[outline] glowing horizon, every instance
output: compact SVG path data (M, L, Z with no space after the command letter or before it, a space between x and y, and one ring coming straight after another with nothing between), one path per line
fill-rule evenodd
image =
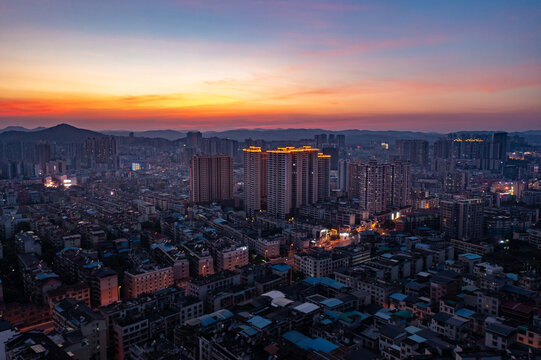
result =
M308 1L211 1L169 0L149 4L143 1L119 1L71 2L53 1L0 4L0 45L3 51L0 63L0 125L48 126L63 122L96 130L117 129L151 130L158 129L303 128L447 131L457 130L524 130L541 128L541 3L535 1L503 4L459 2L435 4L431 2L375 2L371 3Z

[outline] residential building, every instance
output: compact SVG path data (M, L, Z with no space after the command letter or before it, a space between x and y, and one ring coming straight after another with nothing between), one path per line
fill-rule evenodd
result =
M209 203L230 200L233 198L233 160L230 156L224 155L196 155L192 157L190 164L190 199L192 203Z

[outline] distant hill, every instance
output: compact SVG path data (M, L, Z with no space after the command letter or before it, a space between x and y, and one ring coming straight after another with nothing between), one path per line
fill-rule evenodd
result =
M3 133L9 131L16 131L27 132L31 131L31 130L21 126L8 126L0 130L0 133Z
M135 137L156 138L161 138L173 141L182 138L186 136L186 131L182 131L166 129L167 130L160 130L138 131L133 131ZM100 132L107 135L120 136L129 136L131 131L125 130L106 130Z
M383 141L393 143L398 139L424 139L432 142L439 138L447 135L430 132L394 131L348 130L334 131L322 129L236 129L223 131L211 131L203 132L203 137L215 137L232 139L242 142L246 139L250 138L254 140L261 139L268 141L294 141L304 139L313 139L315 135L322 134L346 135L346 144L365 144ZM66 124L61 124L48 128L41 128L29 129L18 126L9 126L4 129L0 130L0 141L5 142L19 141L32 142L46 141L59 144L76 143L82 143L89 137L112 136L127 137L131 132L127 130L118 130L98 132L79 128ZM137 141L141 142L159 140L165 144L169 141L176 141L186 136L186 131L170 130L154 130L134 132ZM541 144L541 130L532 130L521 132L513 132L508 134L524 137L528 143L535 145ZM490 132L470 131L469 133L485 134Z
M520 132L516 132L510 133L510 135L514 135L522 137L530 144L535 145L541 145L541 130L527 130L529 131Z
M33 131L10 130L0 133L0 141L5 142L21 141L32 142L47 141L51 143L67 144L68 143L81 143L90 137L102 137L106 135L89 130L77 128L67 124L61 124L41 130Z
M6 128L0 129L0 134L9 131L13 131L32 132L42 130L47 128L45 127L38 127L33 129L29 129L21 126L7 126Z
M345 135L347 144L356 144L369 143L373 141L394 141L397 139L424 139L432 141L445 135L437 133L431 133L404 131L381 131L359 130L353 130L333 131L321 129L239 129L237 130L230 130L219 132L205 132L203 136L208 137L215 136L229 138L234 140L243 141L248 138L254 139L263 139L267 141L285 141L312 138L316 135L323 134Z

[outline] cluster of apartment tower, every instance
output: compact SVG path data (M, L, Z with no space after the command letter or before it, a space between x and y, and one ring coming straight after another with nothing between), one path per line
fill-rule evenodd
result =
M243 149L244 161L244 206L247 216L251 217L262 210L277 218L286 219L303 206L328 201L331 197L330 173L331 169L331 155L323 154L319 149L309 146L297 147L282 147L272 150L263 150L255 145ZM366 162L349 163L347 171L348 181L347 193L349 198L357 200L364 209L373 214L404 207L410 203L410 164L399 161L392 163L379 163L374 160ZM234 194L233 161L231 157L226 155L195 155L191 160L191 199L193 203L207 203L233 199Z
M317 149L306 146L301 148L287 147L264 151L259 147L252 146L244 150L244 196L247 215L252 215L258 211L266 209L268 213L280 218L284 218L301 206L329 200L330 196L330 155L323 154Z

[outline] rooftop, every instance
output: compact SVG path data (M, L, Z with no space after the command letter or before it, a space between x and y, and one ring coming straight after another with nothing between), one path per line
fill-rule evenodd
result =
M295 307L294 309L303 313L307 314L320 308L316 305L315 304L306 302L307 303L304 303Z
M293 330L287 332L282 335L283 338L289 341L305 350L312 351L321 351L325 353L329 353L338 348L338 346L322 338L317 338L313 339L298 332L298 331Z

